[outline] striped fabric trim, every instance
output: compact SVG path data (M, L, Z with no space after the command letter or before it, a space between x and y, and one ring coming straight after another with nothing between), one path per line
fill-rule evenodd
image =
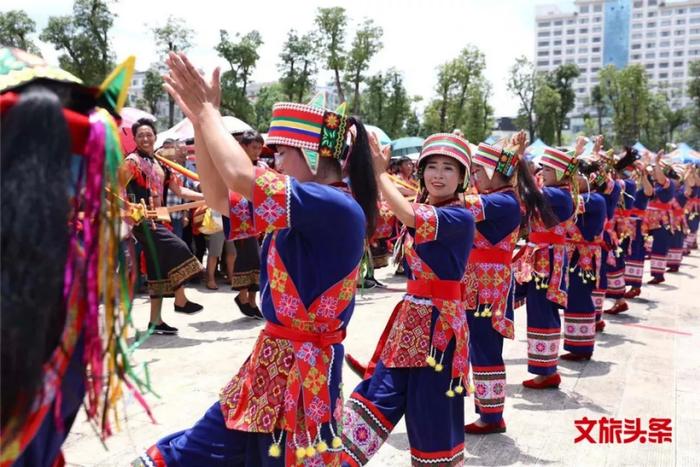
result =
M422 451L412 447L410 451L411 453L412 465L415 466L448 467L461 466L463 462L464 452L464 443L461 443L449 450L430 452Z
M444 133L440 133L429 136L425 141L418 162L419 165L426 157L434 155L442 155L454 158L468 169L471 161L471 153L467 141L455 135Z
M494 147L485 143L480 143L477 150L474 155L473 162L487 167L491 167L495 168L497 165L501 155L501 151Z
M540 163L542 165L548 166L554 169L562 172L566 172L574 158L574 156L559 150L552 148L546 148L541 158Z

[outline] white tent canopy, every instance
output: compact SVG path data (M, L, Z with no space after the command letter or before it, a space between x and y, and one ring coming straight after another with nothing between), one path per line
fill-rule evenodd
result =
M182 141L190 140L194 138L194 129L192 123L186 118L170 128L158 134L155 147L157 148L161 146L166 139L170 138ZM224 124L229 133L235 134L242 133L249 130L254 130L251 126L239 119L231 116L224 116L223 118Z

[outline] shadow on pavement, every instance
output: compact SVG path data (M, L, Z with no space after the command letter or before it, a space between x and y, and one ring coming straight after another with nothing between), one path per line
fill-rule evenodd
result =
M514 403L512 408L530 411L563 410L576 410L582 408L598 413L609 413L606 409L588 399L581 396L577 393L568 393L564 391L555 389L539 390L535 390L524 388L520 385L508 385L507 392L513 399L520 399L529 403Z
M242 317L227 322L213 321L209 321L190 323L189 326L201 332L221 332L239 330L248 330L260 327L264 324L265 321Z
M186 338L175 336L152 335L136 349L143 349L180 348L196 346L205 343L213 342L213 340L202 340ZM131 338L126 341L130 346L135 339Z
M584 378L603 376L609 374L612 365L617 365L617 363L601 361L595 360L595 352L591 361L585 362L577 362L560 360L559 365L570 370L580 372L579 377Z
M624 344L647 345L646 343L632 339L630 339L622 335L606 333L604 332L596 335L596 345L605 348L609 348L618 346ZM623 321L615 321L613 322L621 324L637 322L640 320L635 321L629 320L625 320Z
M528 465L533 465L552 464L556 462L524 454L516 444L514 440L505 434L492 434L490 435L466 435L465 440L465 449L468 454L474 457L465 457L464 465L475 465L494 466L519 464Z

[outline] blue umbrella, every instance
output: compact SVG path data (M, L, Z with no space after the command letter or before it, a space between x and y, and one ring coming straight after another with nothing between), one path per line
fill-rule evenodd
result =
M423 138L417 137L405 137L394 140L391 144L392 150L392 157L406 156L410 154L420 153L424 140Z
M365 129L370 133L375 133L379 139L380 145L386 145L391 144L391 138L380 128L376 126L372 125L365 124Z

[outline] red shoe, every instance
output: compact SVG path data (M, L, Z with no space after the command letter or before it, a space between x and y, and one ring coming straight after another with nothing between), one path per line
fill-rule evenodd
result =
M665 282L665 278L663 277L656 276L647 283L647 284L654 285L660 284L664 282Z
M622 312L628 311L629 307L628 308L628 304L623 302L624 303L619 303L614 305L614 306L609 309L604 311L604 313L616 315Z
M637 287L631 287L629 291L628 291L624 294L624 298L629 299L635 298L641 294L641 288Z
M602 332L605 328L606 324L605 321L601 320L601 321L596 322L595 328L596 332Z
M554 389L558 388L561 382L561 376L557 373L553 373L555 374L550 375L545 379L539 382L534 379L527 380L522 382L523 386L532 389Z
M482 426L477 425L476 422L464 426L465 433L469 434L480 435L487 434L502 433L506 431L506 426L505 422L502 418L499 423L493 423Z
M349 354L345 354L345 361L353 372L357 375L362 379L367 369L367 367L363 365L353 357Z
M561 361L562 360L573 361L587 361L591 359L592 355L593 354L581 354L571 353L567 353L560 356Z

